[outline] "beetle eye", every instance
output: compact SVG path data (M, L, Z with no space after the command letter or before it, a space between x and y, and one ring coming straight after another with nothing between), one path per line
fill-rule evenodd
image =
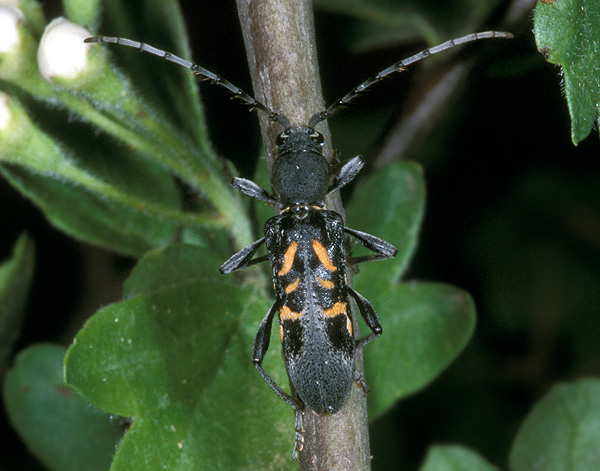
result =
M289 135L284 131L283 132L279 134L276 138L276 144L278 147L280 146L288 139Z
M316 131L314 131L311 135L310 133L310 137L313 141L314 142L321 146L324 144L324 138L322 134Z

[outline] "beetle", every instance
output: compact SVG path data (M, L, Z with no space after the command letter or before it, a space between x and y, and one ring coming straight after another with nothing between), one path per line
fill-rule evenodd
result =
M306 407L320 414L338 412L346 402L354 382L367 389L354 367L354 352L382 334L382 327L378 315L369 301L348 285L345 266L395 257L397 250L393 245L375 236L345 226L339 213L325 208L325 197L352 181L365 164L360 155L346 162L335 176L331 174L329 164L323 153L324 137L315 127L360 94L392 73L405 71L406 67L431 55L465 43L488 38L512 38L512 33L488 31L464 36L425 50L398 62L370 77L327 108L311 117L305 125L292 126L286 116L272 110L223 78L198 65L147 44L123 38L101 36L88 38L84 42L116 43L153 54L190 69L194 73L228 90L250 107L266 114L271 121L280 125L283 129L276 139L276 155L271 174L272 194L250 180L236 177L231 184L244 195L266 202L279 210L279 214L267 220L264 226L264 236L229 258L219 269L224 275L269 259L276 300L261 322L253 345L253 362L259 373L278 396L295 410L296 440L293 458L302 447L302 415ZM283 358L290 381L296 394L293 398L275 382L262 366L270 341L270 335L275 314L278 318ZM349 299L354 300L371 333L363 338L356 340ZM347 237L354 238L373 253L359 257L349 257L345 242ZM262 245L266 246L267 256L254 257Z
M323 136L310 126L286 127L277 139L277 157L273 166L272 183L274 194L270 194L253 182L235 177L232 184L242 193L278 207L281 213L269 219L264 226L264 237L235 254L219 268L224 275L262 260L253 258L257 250L265 243L271 266L276 300L260 325L254 342L253 361L256 368L275 393L296 411L296 442L294 452L302 449L302 412L305 405L317 413L336 413L344 406L354 381L364 384L354 368L354 352L382 333L381 323L371 303L347 284L346 273L347 256L345 248L345 236L353 237L375 253L350 260L352 264L395 257L397 250L392 244L372 235L345 227L341 215L325 208L325 196L349 183L365 163L359 156L345 164L330 184L329 166L323 154ZM274 314L278 314L282 353L287 372L299 400L292 397L276 384L261 365L269 345ZM373 333L356 341L349 303L350 297L354 299L364 320Z

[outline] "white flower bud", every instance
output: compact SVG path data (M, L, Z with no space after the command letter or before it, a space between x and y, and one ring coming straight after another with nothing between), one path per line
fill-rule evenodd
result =
M20 38L18 32L18 26L24 18L23 13L18 8L10 6L0 5L0 52L8 52L17 47L20 42Z
M11 115L8 104L9 100L9 96L4 93L0 92L0 130L3 130L9 126Z
M77 78L86 67L88 52L91 45L82 41L91 35L86 29L61 17L48 24L41 38L38 50L38 64L41 75L47 80L52 80L55 76L69 79Z

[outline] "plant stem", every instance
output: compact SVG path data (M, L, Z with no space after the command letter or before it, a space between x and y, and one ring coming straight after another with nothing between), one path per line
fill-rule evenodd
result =
M306 124L312 115L324 109L317 61L311 0L237 0L238 12L243 32L256 98L274 111L283 113L293 126ZM325 470L329 471L370 470L370 459L366 397L358 387L353 387L349 398L343 409L335 414L317 414L307 409L304 415L304 447L300 454L300 470L305 471ZM276 156L275 138L282 130L280 125L272 123L261 112L260 121L269 169ZM326 200L327 207L344 215L338 192ZM318 129L325 137L325 156L331 156L331 143L327 123L322 123ZM355 366L360 375L364 375L362 352L357 350ZM357 329L356 309L353 309L354 324Z

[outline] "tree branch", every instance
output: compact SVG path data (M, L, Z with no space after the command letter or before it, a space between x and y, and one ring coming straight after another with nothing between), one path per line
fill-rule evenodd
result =
M238 12L245 42L256 98L274 111L282 113L287 117L292 125L306 124L312 115L324 109L317 61L311 0L237 0ZM358 387L353 387L349 398L343 409L335 414L318 414L306 409L304 416L304 447L300 454L300 470L305 471L325 470L329 471L370 470L370 457L366 397ZM269 122L266 116L260 115L260 122L270 169L276 156L275 137L282 131L280 126ZM327 207L344 215L338 192L326 200ZM326 137L325 156L332 156L330 137L326 122L317 129ZM364 375L362 352L357 350L355 362L358 373ZM358 335L356 309L353 310L354 325ZM290 437L293 432L290 419Z

